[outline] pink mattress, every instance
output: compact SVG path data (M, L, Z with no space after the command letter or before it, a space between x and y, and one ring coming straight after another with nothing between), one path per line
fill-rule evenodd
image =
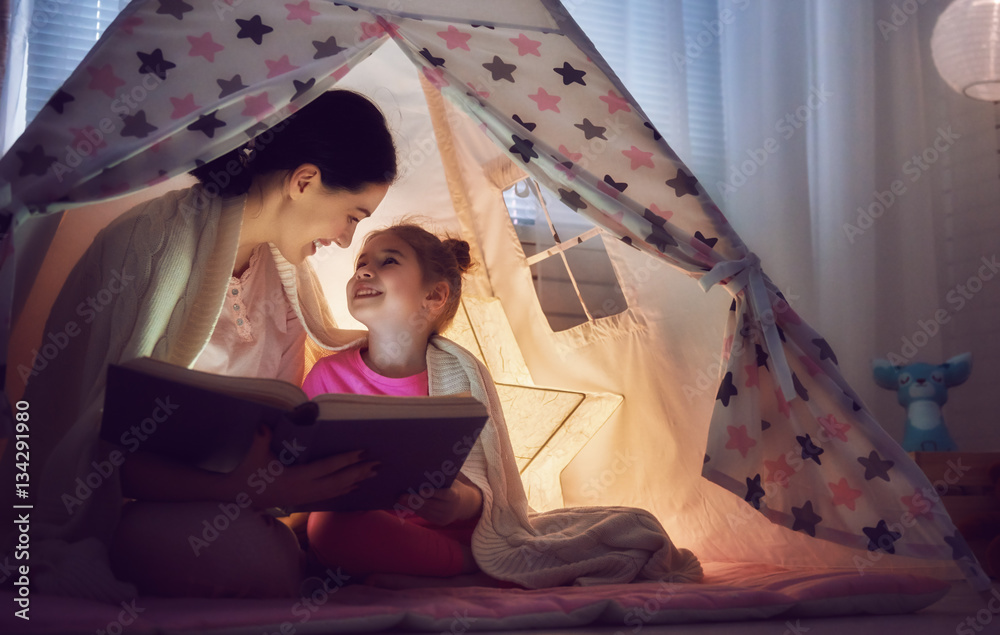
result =
M311 597L300 599L238 600L173 599L142 597L118 606L77 599L37 595L30 597L29 623L13 616L13 608L0 612L0 633L106 633L197 632L225 628L225 634L374 632L386 629L461 633L468 631L528 628L562 628L589 625L613 625L632 629L649 624L731 621L771 618L907 613L926 607L944 596L950 588L948 582L921 576L816 570L787 570L772 565L706 564L704 582L696 584L644 583L530 590L471 587L393 591L361 585L318 587ZM9 592L0 604L16 608Z

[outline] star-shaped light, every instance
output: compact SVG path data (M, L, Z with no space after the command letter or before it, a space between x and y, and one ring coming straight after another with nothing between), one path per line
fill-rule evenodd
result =
M222 51L225 47L217 43L213 40L211 32L207 31L200 36L186 36L191 46L188 55L192 57L196 56L200 56L210 62L214 62L215 54Z
M506 63L498 56L494 55L492 62L481 64L485 69L490 71L493 81L506 80L515 84L513 73L518 66Z
M120 133L123 137L130 136L143 139L158 128L147 122L145 110L139 110L134 115L122 117L124 125Z
M338 45L335 37L331 36L324 41L312 41L312 45L316 50L313 59L320 59L333 56L347 49Z
M852 427L852 425L839 421L833 413L817 418L817 421L824 430L827 436L831 438L837 439L843 442L847 442L846 431Z
M861 465L865 467L865 480L871 480L877 477L889 482L890 478L887 471L894 466L894 461L882 460L879 456L877 452L873 450L867 458L858 456L857 460Z
M787 464L787 454L782 454L775 461L764 460L764 466L768 471L767 482L775 482L787 489L790 483L790 478L795 474L795 470Z
M683 169L678 169L676 177L666 181L667 185L674 189L676 196L679 197L686 195L692 195L697 196L697 179L688 173Z
M177 66L164 58L161 48L157 48L150 53L145 53L138 50L137 55L141 63L138 72L141 74L155 74L160 80L165 80L167 71Z
M302 2L295 4L288 3L284 5L288 11L287 20L299 20L307 25L311 25L312 18L321 14L311 8L309 0L302 0Z
M453 25L449 25L446 31L437 32L437 35L444 40L449 50L459 48L467 51L471 50L468 44L471 34L464 33L460 31Z
M640 150L637 146L632 145L630 149L622 151L623 155L630 159L631 162L630 167L631 170L636 170L641 167L655 168L654 164L652 160L653 153Z
M558 107L558 103L561 99L561 97L549 94L544 88L539 87L538 92L533 95L529 95L529 98L537 103L539 111L551 110L557 113L561 113Z
M834 506L839 505L844 505L853 512L856 508L856 499L862 496L862 491L851 488L846 478L841 478L838 483L826 483L833 494L832 502Z
M517 47L519 56L532 55L537 57L541 57L539 50L541 42L532 40L522 33L516 38L511 38L508 40Z
M197 121L187 126L187 129L193 131L200 131L210 138L214 138L214 133L216 129L227 125L222 121L216 118L216 113L219 111L214 111L205 115L201 115Z
M864 527L863 532L869 538L868 551L874 551L881 550L891 554L895 554L894 543L901 538L902 534L888 529L887 524L885 520L880 520L875 527Z
M99 68L91 66L85 67L91 78L88 87L89 89L102 91L108 98L113 98L118 87L125 85L126 82L115 75L114 71L111 64L106 64Z
M241 74L236 74L230 80L218 79L216 81L221 90L218 98L221 99L249 87L242 83Z
M607 95L599 97L599 99L607 104L609 114L613 114L620 110L627 112L631 112L631 108L628 101L617 95L613 90L609 90Z
M757 444L757 441L749 437L746 425L737 426L727 426L727 431L729 435L729 439L726 443L725 448L737 450L743 458L746 458L748 450Z
M269 70L267 77L268 79L296 70L298 67L291 64L288 55L283 55L282 57L276 60L264 60Z
M523 162L526 164L533 158L538 158L538 154L533 148L533 142L530 140L521 138L517 135L512 135L512 141L515 144L508 149L513 154L519 154Z
M250 20L236 19L235 21L240 28L236 38L241 39L251 39L257 46L262 45L263 40L263 36L273 31L273 28L263 23L260 15L254 15Z
M568 86L573 83L577 83L586 87L586 84L583 79L587 72L576 69L567 62L564 62L562 67L553 68L553 71L562 76L563 84Z
M592 123L588 118L584 118L581 124L574 124L574 126L582 130L587 141L593 138L600 138L604 140L608 140L604 135L607 129L604 127L598 126Z
M809 534L810 536L815 537L815 528L818 523L822 521L821 517L813 511L813 506L812 501L806 501L802 508L792 506L791 510L795 519L792 527L793 531L803 531Z
M57 162L58 158L51 156L45 155L42 145L35 145L33 149L27 152L18 150L16 153L22 164L19 170L18 175L22 177L30 175L39 176L44 176L52 164Z
M244 116L260 119L272 112L274 108L269 102L269 97L267 92L257 96L246 96L244 99L244 108L240 114Z

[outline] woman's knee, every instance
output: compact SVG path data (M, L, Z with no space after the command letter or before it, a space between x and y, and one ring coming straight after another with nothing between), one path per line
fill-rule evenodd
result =
M227 515L217 503L207 502L162 503L135 502L125 506L112 549L112 562L118 575L135 583L142 593L171 596L246 597L290 596L296 594L301 576L301 555L295 535L288 527L269 516L249 510Z

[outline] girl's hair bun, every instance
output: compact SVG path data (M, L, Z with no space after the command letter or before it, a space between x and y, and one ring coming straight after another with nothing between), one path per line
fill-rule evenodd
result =
M459 239L448 238L442 241L444 247L450 251L454 256L459 269L464 275L472 266L470 246L467 241Z

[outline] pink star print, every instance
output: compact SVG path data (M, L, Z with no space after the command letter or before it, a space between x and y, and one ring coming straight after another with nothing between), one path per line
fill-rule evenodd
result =
M529 54L541 57L539 49L541 42L532 40L528 38L522 33L516 38L510 38L509 41L516 45L518 49L519 56L524 56Z
M806 369L810 377L814 376L823 372L822 368L811 358L807 355L803 355L798 358L802 363Z
M273 111L273 107L269 102L268 94L266 92L258 96L248 96L244 98L245 107L241 112L242 116L253 117L259 119Z
M69 128L74 137L70 145L74 149L81 155L88 156L95 154L97 149L106 147L107 143L103 139L103 135L96 132L93 126L89 125L83 129ZM96 145L92 142L95 138L100 140ZM84 151L89 147L90 151Z
M216 53L222 51L225 47L215 42L212 37L211 32L205 32L202 36L198 37L187 35L187 39L191 45L189 56L201 56L210 62L214 62L214 57Z
M171 119L179 119L198 109L200 107L194 103L194 93L190 93L184 97L179 99L174 97L170 97L170 101L173 107L173 110L171 114Z
M482 86L478 86L468 81L467 86L475 92L475 94L485 99L489 98L490 94L488 91L484 90Z
M748 436L746 425L742 425L738 427L732 426L727 426L727 430L729 434L730 438L726 443L725 448L738 450L745 459L749 449L757 444L756 440L752 439Z
M652 160L653 153L649 152L645 152L633 145L632 145L630 150L622 151L622 154L631 160L631 170L636 170L640 167L645 166L650 168L654 168L654 164Z
M287 20L299 20L303 22L307 25L311 25L312 18L320 13L311 9L309 0L304 0L298 4L284 4L288 12Z
M107 64L102 67L98 68L91 66L86 67L87 72L90 74L91 78L88 88L94 90L99 90L103 92L110 98L114 97L114 92L116 88L124 85L125 81L116 76L110 64Z
M132 35L134 27L143 24L143 20L138 17L133 15L126 19L122 24L122 28L128 35Z
M468 44L471 34L462 33L454 25L449 25L447 31L437 32L438 36L445 40L448 50L460 48L466 51L470 51Z
M913 495L901 497L901 502L906 505L910 514L915 517L919 516L923 516L929 519L933 520L933 504L923 493L920 489L915 489Z
M832 413L817 419L818 422L830 438L835 438L843 442L847 441L846 431L850 429L852 426L843 422L838 421Z
M372 38L381 36L383 33L387 33L394 38L398 37L398 26L389 22L379 23L363 22L361 25L362 31L362 35L359 41L363 41Z
M778 409L787 419L790 415L790 408L788 402L787 402L781 389L779 387L775 392L777 403Z
M775 482L781 485L785 488L789 488L790 477L795 474L795 470L788 465L787 459L787 455L780 455L776 461L765 460L764 465L768 472L766 479L767 482Z
M422 70L426 78L433 86L439 90L450 85L447 79L445 78L442 70L437 68L431 69L424 67Z
M843 504L853 512L855 509L855 500L862 495L862 491L851 488L847 482L846 478L842 478L837 484L831 483L827 483L833 494L833 504L834 506Z
M747 375L747 379L745 383L745 387L759 387L759 371L756 362L749 364L744 367Z
M529 98L536 102L538 105L539 111L551 110L557 113L561 113L557 105L561 98L557 96L548 94L543 88L539 88L537 93L533 95L529 95Z
M561 154L574 163L579 161L583 157L583 153L576 153L572 152L567 148L563 145L560 145L558 149Z
M297 69L298 67L290 64L288 55L284 55L279 60L265 60L265 64L268 66L269 72L267 76L269 79Z
M619 110L623 110L626 112L631 112L631 109L627 101L615 94L614 90L609 90L607 96L602 96L598 99L608 104L609 114L613 114Z
M674 214L674 212L669 210L662 210L655 204L650 204L649 207L650 211L667 221L669 221Z

